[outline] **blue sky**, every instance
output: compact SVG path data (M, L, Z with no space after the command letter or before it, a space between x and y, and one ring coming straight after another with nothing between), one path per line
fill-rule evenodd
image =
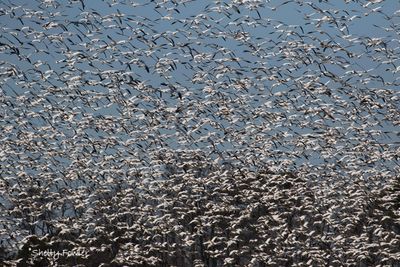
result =
M45 126L50 120L57 124L57 129L70 137L75 136L73 130L86 115L97 117L106 116L117 119L116 127L122 126L120 120L137 129L136 134L127 134L121 129L116 136L122 140L139 137L137 143L148 146L151 138L140 142L140 137L151 134L173 149L211 149L214 145L221 151L248 149L266 143L268 147L274 147L278 155L295 150L294 138L298 135L319 134L318 114L312 117L305 114L317 109L337 111L335 119L322 119L324 130L342 128L348 139L340 139L341 144L361 142L352 124L363 124L360 115L353 121L339 112L344 105L359 104L364 94L372 94L385 112L390 112L378 95L381 89L398 91L398 30L400 3L396 1L384 1L375 4L370 1L243 1L243 5L236 1L165 1L118 1L80 1L62 2L48 1L49 5L31 1L12 1L12 9L8 3L0 4L3 14L0 18L2 30L0 42L4 43L0 57L3 72L17 70L18 75L11 75L2 81L2 96L18 107L14 108L3 105L6 113L4 126L19 116L34 125ZM375 137L384 143L395 144L399 141L395 133L398 128L382 114L373 113L372 117L383 125L368 126L372 130L387 131ZM332 92L331 95L316 93L304 90L303 86L313 86L314 82ZM92 138L100 140L105 133L89 128L83 130ZM73 120L64 122L61 115L46 113L50 106ZM321 155L310 148L302 154L312 153L315 161L323 162ZM320 73L324 71L342 77L338 80ZM372 112L370 107L361 107L360 114ZM161 127L149 128L146 123L155 124L160 123ZM161 143L152 145L152 149L158 149ZM281 146L270 139L283 141ZM28 117L33 112L41 115ZM303 128L301 120L308 122ZM367 42L378 43L370 46Z

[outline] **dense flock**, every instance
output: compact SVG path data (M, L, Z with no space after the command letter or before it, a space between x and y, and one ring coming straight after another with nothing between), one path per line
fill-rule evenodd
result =
M376 266L400 266L400 37L400 5L398 1L250 0L215 1L165 0L132 1L128 0L6 1L0 3L0 260L6 266ZM39 255L39 251L70 253L57 257Z

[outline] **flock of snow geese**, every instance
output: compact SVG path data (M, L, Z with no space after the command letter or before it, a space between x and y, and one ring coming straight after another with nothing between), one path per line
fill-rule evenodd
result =
M216 0L212 1L170 0L35 1L5 0L0 3L0 259L5 266L387 266L400 266L400 1L342 0L338 1L314 0ZM51 258L51 252L70 252Z

